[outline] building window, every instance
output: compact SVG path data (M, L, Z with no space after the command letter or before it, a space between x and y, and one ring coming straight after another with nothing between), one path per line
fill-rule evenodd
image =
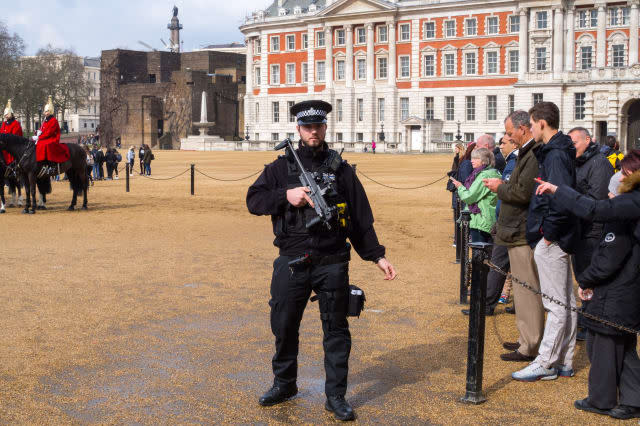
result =
M475 141L474 133L464 133L464 142L466 143L470 143Z
M598 17L598 13L597 9L594 9L590 10L590 26L593 27L597 27Z
M274 142L278 142L279 140L279 133L272 133L271 136L271 140Z
M447 38L451 38L456 37L456 21L454 20L449 20L445 21L445 35Z
M388 73L387 64L387 58L385 57L381 57L379 58L378 59L378 78L383 79L387 78L388 76L387 71Z
M408 119L409 115L409 98L403 97L404 98L400 98L400 120L404 120Z
M613 67L624 67L625 65L625 46L623 45L613 45L612 48L612 63Z
M408 24L401 24L400 27L400 41L409 41L410 39L410 24L406 23Z
M489 121L493 121L497 120L497 96L495 95L491 95L487 96L487 120Z
M357 59L357 64L356 62L357 68L357 76L358 80L362 80L366 79L366 59Z
M287 132L286 137L289 139L293 141L296 140L294 139L295 137L294 133L288 133Z
M296 122L296 116L290 113L291 109L294 106L295 102L293 101L287 101L287 110L289 113L288 115L289 117L288 121L291 123ZM294 138L289 138L292 139Z
M508 110L509 114L513 113L515 110L515 95L508 95Z
M630 21L630 8L628 7L623 7L622 10L622 25L629 25Z
M317 31L316 34L316 47L325 47L325 35L324 31Z
M586 28L587 26L587 10L582 10L578 12L578 28Z
M499 30L499 19L497 16L487 17L487 33L490 34L498 34Z
M542 93L533 93L533 105L535 105L539 103L544 101L544 98Z
M465 99L465 107L466 121L475 121L475 96L466 96Z
M435 56L433 55L425 55L424 58L424 76L427 77L431 77L435 75Z
M621 12L619 12L620 8L616 7L612 7L608 9L609 19L609 25L612 26L616 26L620 25Z
M339 60L337 61L336 62L336 80L344 80L345 78L345 61L343 60Z
M271 37L271 51L274 52L278 52L280 49L280 37L278 36L273 36L275 37Z
M336 135L336 142L340 142L339 143L343 142L343 133L341 132L337 132Z
M498 52L496 51L488 51L486 54L486 62L487 74L498 74Z
M259 121L260 109L260 104L257 102L256 101L255 108L255 120L258 121Z
M466 36L473 36L477 35L477 22L475 18L468 18L470 19L465 19L465 32Z
M272 102L272 122L274 123L278 123L279 121L279 102Z
M443 133L443 138L444 142L454 142L454 135L453 133L445 132L447 133Z
M378 42L381 43L387 43L388 41L388 30L387 26L379 26L378 29Z
M287 49L288 51L292 51L295 50L295 35L287 35L286 37Z
M455 54L446 54L444 55L445 61L445 75L450 76L452 76L456 74Z
M343 120L343 103L342 99L337 99L336 102L336 119L338 122L342 122Z
M276 64L275 65L271 65L271 84L274 85L279 85L280 83L280 65Z
M324 82L325 80L325 62L323 61L318 61L316 64L316 80L320 82Z
M509 32L512 33L518 33L520 30L520 16L514 15L510 16L509 17Z
M425 120L433 120L434 118L434 98L432 97L425 97Z
M511 50L508 52L509 58L509 72L512 73L518 73L519 71L519 52L516 50Z
M455 107L454 97L452 96L446 96L445 99L445 120L448 121L452 121L456 118L454 118L455 112L454 105Z
M254 54L260 54L261 52L261 41L260 39L256 39L253 45L254 49Z
M364 134L360 132L359 132L357 133L356 134L356 142L363 142L364 140Z
M357 121L359 122L363 122L364 120L364 105L363 100L362 98L358 98L357 101Z
M427 39L431 39L436 37L435 26L435 22L426 22L424 25L424 38Z
M585 93L574 93L574 120L585 120L585 97L586 97Z
M286 67L287 80L287 84L295 84L296 80L295 71L295 64L287 64Z
M548 12L546 11L540 11L536 13L536 28L539 29L547 29L548 21Z
M465 74L468 75L474 75L477 73L476 66L476 53L472 52L467 52L469 53L465 53Z
M156 74L149 74L149 83L153 84L156 83ZM93 90L92 88L91 91L92 96L94 95Z
M302 37L302 49L308 49L308 34L303 34Z
M378 122L384 122L385 110L385 98L378 98Z
M403 78L409 78L410 76L410 56L400 56L400 77Z
M345 45L345 30L343 29L338 29L336 32L336 44L337 46L341 46Z
M303 61L301 70L302 76L302 82L304 83L308 83L308 63Z
M535 49L536 55L536 71L545 71L547 70L546 59L546 48L544 47L539 47Z
M261 69L260 67L256 67L255 70L255 79L256 85L261 85Z
M592 68L592 46L582 46L580 50L580 55L581 60L580 62L582 71L583 70L588 70Z
M357 28L356 29L356 44L366 44L366 35L365 28L363 27L359 27Z

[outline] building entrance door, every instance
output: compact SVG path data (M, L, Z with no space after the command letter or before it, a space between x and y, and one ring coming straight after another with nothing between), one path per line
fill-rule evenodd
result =
M422 152L422 135L421 128L417 126L413 126L411 129L411 150L414 151Z
M607 122L605 121L597 121L596 124L596 141L602 145L605 141L607 134Z
M633 102L633 104L629 106L628 115L627 144L627 149L640 149L640 100Z

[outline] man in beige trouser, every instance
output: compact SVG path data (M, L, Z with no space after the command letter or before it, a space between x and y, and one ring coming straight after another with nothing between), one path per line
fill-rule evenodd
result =
M512 275L518 280L525 282L539 291L539 281L532 248L526 242L526 226L529 203L535 187L534 179L537 175L538 165L534 152L541 144L533 140L529 115L526 111L514 111L505 121L505 137L510 138L519 149L516 166L508 182L497 179L486 179L485 184L491 191L496 192L502 203L496 229L495 242L508 247ZM518 342L507 342L502 346L511 352L500 355L503 361L531 361L537 356L544 329L544 311L542 301L540 296L514 282L513 288L514 304L516 315L516 323L519 334Z

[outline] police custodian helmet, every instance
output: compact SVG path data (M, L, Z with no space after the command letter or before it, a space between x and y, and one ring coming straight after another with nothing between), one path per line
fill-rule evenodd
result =
M296 117L298 125L319 124L327 124L327 116L332 110L332 106L326 102L318 100L311 100L309 101L303 101L292 106L290 110L290 114Z

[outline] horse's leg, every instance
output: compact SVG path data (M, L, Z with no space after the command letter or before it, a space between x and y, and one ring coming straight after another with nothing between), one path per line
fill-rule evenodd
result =
M25 196L25 201L24 206L23 213L29 213L30 201L31 200L29 187L30 183L30 181L29 174L24 174L23 176L23 180Z
M29 182L30 186L31 198L31 207L30 214L35 214L36 212L37 204L36 191L37 193L36 177L35 172L30 174Z
M0 178L0 214L1 214L6 212L5 205L4 185L5 186L4 178Z
M83 203L82 208L83 210L87 210L87 195L89 182L89 178L87 174L88 173L83 173L79 172L78 175L80 176L80 180L82 189L83 197Z

